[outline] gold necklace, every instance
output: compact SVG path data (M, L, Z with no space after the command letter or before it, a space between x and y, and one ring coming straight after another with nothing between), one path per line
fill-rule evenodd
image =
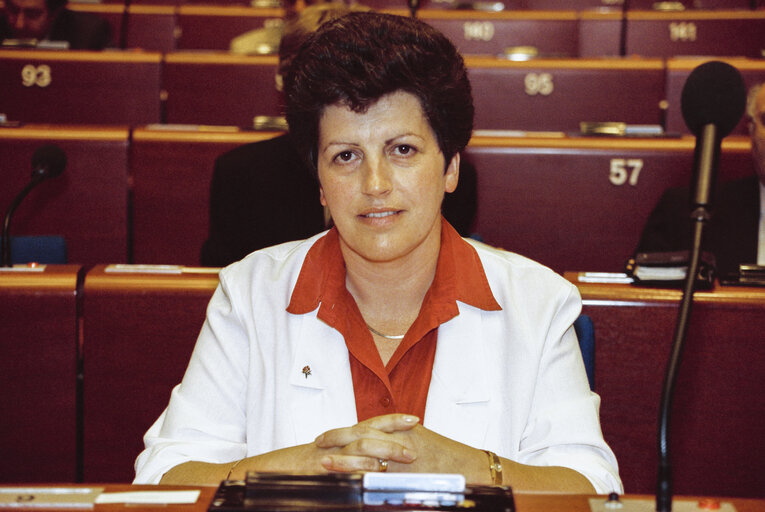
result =
M373 333L384 338L391 340L400 340L404 338L406 334L398 335L387 335L380 332L371 327L368 323L367 325L368 329Z

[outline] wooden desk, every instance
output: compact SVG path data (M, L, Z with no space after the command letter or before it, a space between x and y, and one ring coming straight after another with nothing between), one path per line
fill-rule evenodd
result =
M688 77L695 68L703 63L713 59L709 58L673 58L666 61L666 77L667 121L666 128L668 132L683 133L689 133L681 112L681 98L683 88ZM765 82L765 63L761 60L737 58L723 58L713 60L722 60L738 69L747 88L759 83ZM748 119L745 113L732 133L742 135L748 135ZM762 45L765 47L765 40Z
M517 512L590 512L590 499L605 500L605 496L527 493L515 492L514 499ZM141 505L139 510L155 512L206 512L217 488L213 486L162 486L115 484L77 484L76 487L103 487L105 492L195 490L199 490L200 494L196 503L176 505ZM761 512L765 507L765 500L737 498L716 498L716 501L732 504L738 512ZM690 508L677 509L688 511L695 510L703 512L702 508L691 508L704 498L698 496L676 496L672 503L676 506L681 503ZM137 509L136 505L122 504L95 504L93 511L98 512L115 512ZM653 510L651 503L655 497L648 495L632 495L622 496L624 500L641 500L648 504L646 510Z
M695 140L691 137L676 139L648 139L581 137L491 137L478 135L472 139L464 155L477 168L478 210L473 230L488 243L534 258L561 272L572 266L588 270L620 270L636 245L645 220L665 189L690 183ZM188 130L175 131L140 129L134 131L131 152L133 191L133 261L139 263L199 265L200 248L208 233L209 185L215 158L235 146L275 136L275 132ZM749 140L742 138L727 138L723 146L720 179L733 179L751 172Z
M44 488L74 488L97 487L103 488L103 493L112 493L146 491L180 491L199 490L199 496L195 504L159 504L155 505L137 504L96 504L91 508L54 507L36 508L10 508L17 510L92 510L100 512L134 511L165 512L206 512L208 507L212 500L216 490L215 486L165 486L118 484L113 483L105 484L94 483L82 484L45 484ZM15 485L2 484L0 488L8 491L10 487L20 487ZM36 486L32 485L27 487L33 490Z
M623 26L621 10L600 10L594 9L590 11L579 12L579 58L617 57L621 55L621 39Z
M278 60L277 56L240 56L227 53L178 53L166 54L164 60L162 87L165 100L166 121L170 123L214 125L227 125L252 128L254 116L283 116L283 98L274 85Z
M92 482L130 482L134 477L133 462L143 447L143 435L167 405L171 389L181 381L205 315L206 306L218 282L217 269L205 269L200 272L189 269L172 274L130 273L110 273L101 265L89 271L85 279L82 323L84 375L84 480Z
M765 437L765 367L765 288L718 287L711 291L697 293L677 382L672 418L671 449L676 493L765 497L765 449L762 442ZM681 291L635 287L630 285L581 283L574 272L565 275L577 285L584 301L584 311L594 320L596 343L596 391L602 396L601 419L604 435L616 454L625 488L629 492L654 492L656 476L658 408L664 374L673 337Z
M170 52L176 50L177 28L177 12L173 6L165 5L140 5L133 2L127 9L128 20L126 38L127 48L138 48L149 51L164 52Z
M200 249L208 234L210 181L212 177L214 161L222 153L237 146L276 136L273 132L194 130L176 131L137 129L133 132L131 151L131 164L133 184L133 247L134 263L199 265L200 259Z
M126 262L128 257L128 147L129 133L127 127L30 125L16 128L0 128L0 161L3 167L3 184L0 188L0 203L4 212L13 199L29 181L32 169L31 158L35 150L42 145L52 143L60 146L67 156L67 165L62 175L39 185L26 197L15 213L11 228L11 235L63 235L67 241L68 261L85 265L92 265L104 262Z
M630 3L631 10L627 12L625 46L626 55L646 57L705 56L731 56L759 58L765 45L763 37L765 21L765 12L748 10L748 0L702 0L693 0L694 8L679 12L661 12L649 10L654 0L643 0ZM620 55L623 21L619 10L603 11L592 10L579 13L579 57L614 56ZM634 10L642 6L644 10ZM719 8L724 4L725 10Z
M626 260L633 252L646 219L663 192L668 187L686 185L690 182L693 158L694 139L690 137L679 139L647 139L580 137L540 137L496 138L475 136L471 141L464 156L477 168L478 209L473 230L488 243L532 258L562 273L566 268L621 271ZM729 179L751 173L751 159L748 139L727 138L723 146L720 167L720 179Z
M80 265L48 265L43 271L27 272L0 271L0 360L2 364L0 375L0 451L2 458L0 465L0 482L27 482L74 481L76 476L77 454L76 378L77 372L77 303L76 292Z
M249 31L273 24L281 25L285 14L284 8L262 8L239 5L181 5L178 9L178 21L179 33L177 48L187 50L223 50L228 51L231 40Z
M765 11L723 10L700 11L688 10L680 12L633 11L627 13L626 55L665 57L688 55L719 56L737 56L753 58L761 58L761 52L765 46Z
M597 122L614 121L632 124L661 124L660 102L664 99L664 65L660 59L539 59L523 62L513 62L501 59L473 57L467 56L465 60L473 89L475 109L475 129L579 132L582 121Z
M504 55L506 47L529 46L536 48L540 56L557 57L576 57L578 53L578 21L576 11L538 11L522 10L495 12L460 10L425 9L418 11L418 18L440 30L451 40L463 55L473 54L480 55ZM402 11L397 14L407 15L407 11Z
M96 52L82 51L3 50L0 54L0 111L6 113L9 120L35 123L135 125L160 122L160 53L108 51Z

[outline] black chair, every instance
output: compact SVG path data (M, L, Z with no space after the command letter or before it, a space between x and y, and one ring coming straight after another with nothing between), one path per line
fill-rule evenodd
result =
M588 315L581 314L574 323L574 328L579 341L580 350L581 350L590 387L591 390L594 390L595 350L595 338L594 325L592 320Z

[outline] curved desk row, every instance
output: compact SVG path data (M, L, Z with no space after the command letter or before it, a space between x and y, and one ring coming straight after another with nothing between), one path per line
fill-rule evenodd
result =
M10 234L25 235L63 235L67 241L70 262L91 265L107 262L198 265L201 246L207 236L209 188L215 157L239 145L272 137L279 133L185 127L177 130L150 128L24 126L16 128L0 128L0 158L5 170L0 205L7 205L29 180L31 155L40 144L57 143L68 155L68 165L63 175L34 189L15 214ZM619 271L636 246L643 224L664 189L689 184L695 143L692 137L655 139L587 137L568 137L558 134L515 136L487 136L476 132L463 156L477 168L477 212L472 230L487 243L529 256L561 272L568 268ZM719 180L729 180L752 173L749 139L729 136L723 143Z
M762 36L765 12L751 9L753 0L686 0L688 10L668 12L650 10L655 2L648 0L632 0L625 17L622 11L622 3L611 0L581 0L577 3L558 0L505 0L505 10L497 12L448 8L448 1L424 0L418 17L434 25L450 37L464 54L503 55L507 47L534 46L541 55L568 57L596 57L626 55L665 57L680 55L732 55L760 58L764 46ZM176 50L228 50L232 39L251 30L281 24L285 14L284 8L248 7L244 1L227 3L205 2L155 2L129 2L128 6L119 3L89 4L71 4L73 9L97 13L111 23L116 44L124 41L125 47L166 52ZM410 14L403 0L371 0L364 3L372 8L403 15Z
M167 53L120 51L91 52L75 51L67 52L23 50L2 50L0 54L0 111L11 121L27 123L98 124L137 126L150 123L219 125L251 128L257 116L279 116L283 114L283 99L274 84L277 61L275 56L238 56L220 52L173 52ZM469 56L466 61L472 84L476 111L474 129L579 132L581 122L619 122L665 128L666 133L687 133L682 116L680 99L683 86L691 70L709 58L679 58L666 61L653 58L615 58L593 59L549 58L518 62L493 57ZM725 60L740 69L747 87L765 80L765 61L730 57ZM735 130L735 134L746 134L746 123L742 121Z
M167 404L170 391L183 374L203 318L206 304L217 282L217 269L176 268L161 273L111 272L103 264L85 272L79 266L50 266L37 273L1 272L0 277L0 310L5 315L0 323L0 360L11 361L0 377L0 386L4 391L0 443L5 462L0 466L0 482L70 482L79 478L89 482L127 482L133 478L133 461L142 447L142 435ZM765 435L765 367L765 289L718 287L697 296L677 388L672 435L676 494L765 497L765 459L761 442ZM584 312L594 318L596 337L595 391L602 396L601 415L604 434L616 454L627 493L652 493L655 485L657 412L664 368L669 350L679 296L678 291L641 288L626 285L581 283L576 273L566 274L579 288L584 301Z

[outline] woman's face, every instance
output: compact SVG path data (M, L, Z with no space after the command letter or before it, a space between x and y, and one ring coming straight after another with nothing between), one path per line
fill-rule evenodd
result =
M438 248L440 241L440 210L444 192L451 192L457 187L459 156L453 157L444 173L445 160L418 99L412 94L399 91L385 96L363 113L357 113L344 106L336 105L326 107L320 119L317 163L321 190L321 203L328 207L339 232L344 251L350 250L367 261L384 262L422 253L427 255L427 248Z

